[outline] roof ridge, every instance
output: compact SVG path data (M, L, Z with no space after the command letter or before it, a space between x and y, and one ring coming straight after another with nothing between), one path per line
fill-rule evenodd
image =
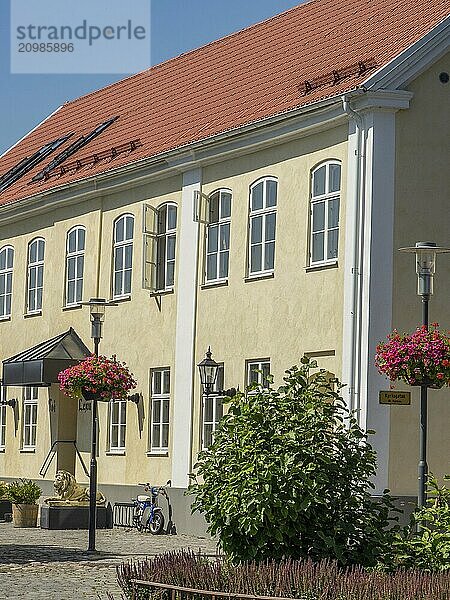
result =
M92 91L71 100L64 102L62 106L66 106L72 104L96 94L101 91L106 90L127 81L141 76L146 73L160 68L170 63L178 60L182 57L185 57L200 51L207 47L215 45L222 42L228 38L232 38L244 32L255 28L284 16L289 13L300 9L309 4L319 0L299 0L300 4L290 8L280 13L275 14L268 18L228 34L219 38L170 58L166 60L151 66L143 70L125 77L105 86Z

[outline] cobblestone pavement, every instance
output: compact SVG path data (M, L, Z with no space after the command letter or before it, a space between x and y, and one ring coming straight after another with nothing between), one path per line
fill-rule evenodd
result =
M210 554L215 554L216 550L215 542L209 539L181 535L167 536L156 536L118 528L111 530L98 530L96 543L97 551L94 555L86 552L88 539L87 531L56 531L36 529L14 529L12 523L0 523L0 599L53 600L89 599L106 600L108 591L114 595L115 600L120 600L121 595L116 580L115 566L134 557L142 558L175 549L188 548Z

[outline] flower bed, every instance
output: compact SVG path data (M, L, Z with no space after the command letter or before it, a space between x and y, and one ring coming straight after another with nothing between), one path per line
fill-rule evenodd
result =
M110 359L103 356L98 356L93 355L74 366L67 369L59 373L58 378L60 384L60 388L67 396L78 399L85 393L89 395L93 395L100 399L126 399L129 391L135 388L137 384L125 363L117 361L115 355Z
M381 343L377 346L375 363L380 373L386 375L391 381L400 380L412 386L425 386L439 388L450 384L450 338L448 333L440 332L437 323L433 323L428 329L424 326L418 328L411 334L400 334L396 329L388 337L388 341Z
M292 560L243 563L234 566L224 560L208 560L204 557L185 551L169 553L141 561L125 563L118 567L118 580L126 598L136 600L171 598L183 598L187 600L210 600L215 597L214 592L307 600L448 600L450 592L450 571L432 574L423 572L399 570L392 574L373 571L369 573L360 567L340 569L336 563L329 561L314 562ZM167 594L157 585L152 589L150 581L167 585ZM189 588L189 592L176 590L170 595L171 586ZM147 581L149 586L134 584L133 580Z

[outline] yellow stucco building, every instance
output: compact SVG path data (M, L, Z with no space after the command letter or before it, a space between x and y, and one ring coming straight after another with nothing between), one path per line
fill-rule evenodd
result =
M407 8L395 19L382 20L391 1L378 6L380 29L369 29L363 14L339 17L346 28L323 50L313 26L316 17L326 21L327 1L314 1L63 106L0 158L0 359L23 364L33 361L32 349L69 331L55 342L73 343L71 327L86 347L91 347L89 312L81 303L98 296L118 304L107 309L100 352L126 361L138 381L139 402L100 403L98 484L112 502L129 500L142 480L158 485L171 481L179 532L201 527L200 520L191 519L188 500L183 495L199 449L208 444L223 410L220 399L202 398L197 367L209 345L221 367L219 387L243 386L269 371L280 384L285 371L306 353L345 383L344 397L364 427L377 431L372 441L378 453L377 492L389 487L398 497L416 496L418 444L418 388L396 387L413 392L411 406L381 406L377 395L390 385L374 368L375 345L393 329L411 330L421 321L413 259L396 251L425 238L449 244L449 16L443 1L419 17ZM32 379L24 365L22 385L2 387L3 401L17 399L14 407L4 404L0 409L0 478L28 477L39 480L49 494L56 468L71 470L81 482L87 480L76 450L88 462L90 443L90 404L63 397L53 376ZM450 470L449 391L430 391L429 416L429 466L439 476ZM450 259L441 257L431 309L432 319L449 328ZM291 41L299 31L309 37L309 55ZM39 476L47 456L52 446L56 454L43 479ZM367 51L357 44L363 25ZM395 44L385 45L386 35L395 37Z

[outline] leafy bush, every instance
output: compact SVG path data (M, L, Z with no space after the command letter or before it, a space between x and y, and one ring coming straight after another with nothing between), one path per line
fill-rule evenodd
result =
M24 479L20 479L20 481L15 481L7 485L7 497L13 504L36 504L42 493L41 489L37 484L30 480Z
M208 561L205 557L182 551L169 553L140 561L125 563L117 567L118 581L127 599L138 600L169 598L170 594L158 589L144 589L134 590L131 580L135 579L162 583L199 590L219 591L237 594L291 598L306 600L448 600L450 592L450 573L427 573L399 570L392 575L374 571L366 572L362 567L340 568L336 562L326 560L318 563L290 560L242 563L234 566L223 560ZM182 594L186 599L211 600L211 596Z
M189 487L194 496L193 509L203 513L209 525L210 533L219 535L221 548L235 561L291 558L336 559L342 565L354 564L375 565L389 543L392 533L384 531L389 524L390 498L386 493L376 502L370 497L371 479L376 469L375 453L354 417L348 413L340 393L341 386L337 380L328 381L323 370L313 375L310 371L318 365L305 357L300 368L294 367L286 372L285 385L276 390L254 386L249 393L240 393L229 401L229 411L220 422L212 445L200 454L196 468L199 479Z
M0 500L5 499L7 492L7 485L5 482L1 481L0 482Z
M428 495L427 506L413 513L410 525L396 535L393 545L393 555L391 566L419 569L427 571L440 571L450 570L450 491L446 486L440 487L436 479L431 474L428 479Z

